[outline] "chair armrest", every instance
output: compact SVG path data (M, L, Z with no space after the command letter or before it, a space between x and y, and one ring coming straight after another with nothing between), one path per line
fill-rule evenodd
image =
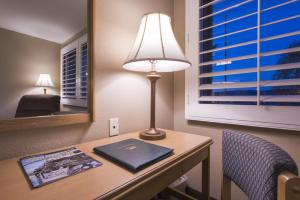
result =
M300 199L300 178L294 174L290 172L282 172L278 177L278 188L277 199L280 200L291 200Z

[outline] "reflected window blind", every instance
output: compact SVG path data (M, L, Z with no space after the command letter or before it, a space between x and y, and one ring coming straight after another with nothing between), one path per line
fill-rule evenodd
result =
M83 43L82 45L81 43L81 74L80 81L81 79L80 88L80 95L82 99L87 99L87 95L88 91L87 84L88 75L87 66L88 61L87 58L87 43Z
M76 49L73 49L63 55L63 63L62 68L63 66L62 72L63 70L62 77L62 98L75 99L76 97L76 54Z
M82 107L87 107L88 89L88 81L87 83L88 75L88 49L87 34L86 34L74 40L65 46L61 49L61 77L62 81L61 82L61 86L62 104L64 105Z
M257 105L284 106L300 106L300 4L299 0L278 0L274 1L266 0L200 0L199 17L199 96L198 103L203 104Z

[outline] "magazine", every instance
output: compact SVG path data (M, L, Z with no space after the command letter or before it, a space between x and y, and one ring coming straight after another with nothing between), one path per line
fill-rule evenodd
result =
M22 158L19 161L33 188L36 188L44 185L75 174L82 172L89 169L98 167L102 165L102 163L88 156L80 150L75 147L55 152L44 154L35 155Z

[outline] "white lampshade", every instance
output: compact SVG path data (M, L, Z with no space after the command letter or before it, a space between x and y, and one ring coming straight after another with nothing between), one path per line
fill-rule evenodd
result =
M45 87L52 87L54 86L50 75L48 74L40 74L38 80L36 84L36 86Z
M143 16L136 40L132 49L126 61L123 65L124 68L128 70L144 72L156 71L157 72L171 72L176 71L183 70L191 66L191 64L185 57L180 47L177 42L172 29L170 17L164 14L160 13L150 13ZM152 69L152 65L150 61L154 61L155 69Z

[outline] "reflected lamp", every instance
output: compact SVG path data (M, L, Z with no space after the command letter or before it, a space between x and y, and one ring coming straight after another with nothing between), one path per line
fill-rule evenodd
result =
M45 92L47 91L46 87L54 87L50 74L40 74L38 79L36 83L36 86L40 87L44 87L44 94L48 94Z

